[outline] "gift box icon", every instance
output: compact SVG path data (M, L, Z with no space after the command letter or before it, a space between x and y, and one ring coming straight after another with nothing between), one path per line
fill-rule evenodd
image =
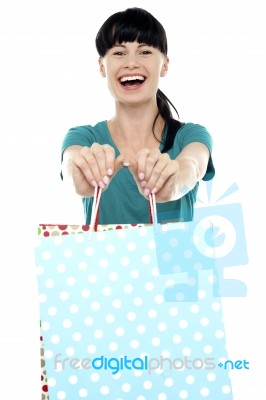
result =
M217 205L208 204L195 209L193 221L178 225L180 229L167 229L164 234L160 233L156 242L158 262L160 273L164 275L169 274L174 281L170 287L165 291L165 298L169 301L194 301L198 299L199 294L205 291L208 286L206 279L212 282L213 297L244 297L247 293L246 284L236 279L224 279L224 268L248 264L248 258L243 216L241 204L237 203ZM237 185L233 184L220 198L220 200L237 190ZM202 273L207 270L212 270L212 277ZM211 189L210 183L207 189L210 199ZM205 276L205 282L201 279Z

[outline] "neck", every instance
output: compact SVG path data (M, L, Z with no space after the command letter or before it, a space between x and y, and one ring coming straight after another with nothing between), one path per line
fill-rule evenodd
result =
M152 134L153 124L156 117L158 113L158 109L156 104L149 104L134 107L130 106L131 107L121 104L116 104L116 111L115 115L108 123L113 136L128 143L142 142L143 144L151 138ZM162 131L164 126L164 121L160 114L156 121L154 129L155 135L160 140Z

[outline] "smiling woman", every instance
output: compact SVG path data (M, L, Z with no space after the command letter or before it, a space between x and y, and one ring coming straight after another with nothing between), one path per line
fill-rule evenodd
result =
M176 108L159 88L159 79L167 75L169 60L167 53L167 39L165 31L159 21L148 12L139 8L131 8L111 15L104 23L96 36L96 46L99 56L99 67L101 76L106 79L109 90L115 101L115 114L109 121L103 120L94 126L88 125L71 128L64 139L62 147L62 176L66 182L70 182L78 194L82 196L86 219L86 224L90 222L92 207L92 197L97 186L103 190L99 223L103 224L118 223L149 223L148 200L150 193L156 194L158 221L189 221L193 219L193 206L195 202L199 181L213 179L214 169L211 158L212 144L211 136L203 126L192 123L181 123ZM176 112L178 119L173 118L172 109Z

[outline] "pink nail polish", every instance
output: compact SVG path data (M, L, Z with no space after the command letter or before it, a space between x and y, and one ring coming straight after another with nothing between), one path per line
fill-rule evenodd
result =
M91 183L91 184L93 187L97 187L97 183L94 179Z
M140 183L141 187L145 187L147 183L146 181L143 181Z
M101 181L99 181L98 184L99 187L103 189L105 188L105 184Z
M150 192L153 194L157 193L158 189L156 187Z
M150 194L150 190L149 189L145 189L144 194L146 196L148 196Z
M113 171L110 167L107 171L107 173L109 176L113 174Z
M103 180L104 184L108 185L107 184L111 181L110 180L107 176L104 176Z
M142 180L144 179L144 173L139 173L139 179Z

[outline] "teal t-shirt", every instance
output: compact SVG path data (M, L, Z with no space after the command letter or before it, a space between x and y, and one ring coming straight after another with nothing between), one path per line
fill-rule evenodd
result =
M149 202L140 193L130 171L126 168L121 168L111 181L108 188L102 193L100 205L99 218L99 224L119 224L128 223L133 224L150 222L149 211ZM90 146L96 142L100 144L110 144L115 150L116 158L119 154L119 151L112 139L108 128L107 121L101 121L94 126L88 125L71 128L68 132L63 141L62 148L62 155L66 148L73 145ZM191 191L178 200L164 203L157 203L157 214L158 222L183 221L191 221L193 218L193 208L196 198L198 187L198 182ZM191 123L186 123L177 132L174 142L173 147L167 152L171 159L175 159L186 145L193 142L200 142L206 145L210 152L212 151L212 139L206 128L200 125ZM92 203L92 198L87 197L82 199L86 221L86 225L90 223ZM202 180L208 180L212 179L215 173L211 157L210 157L206 173ZM159 148L162 150L162 143Z

